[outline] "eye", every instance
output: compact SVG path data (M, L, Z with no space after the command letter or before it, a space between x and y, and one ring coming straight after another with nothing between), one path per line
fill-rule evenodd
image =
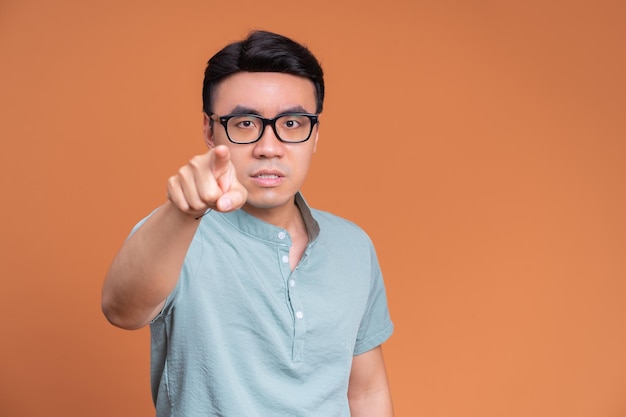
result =
M238 116L233 118L229 121L229 125L238 129L247 129L256 128L258 122L255 117L245 116Z
M282 127L286 128L287 129L297 129L303 126L305 124L303 119L307 119L302 116L294 115L287 115L289 116L284 116L284 118L281 122Z
M237 127L244 128L249 128L254 126L254 122L251 120L242 120L237 123Z

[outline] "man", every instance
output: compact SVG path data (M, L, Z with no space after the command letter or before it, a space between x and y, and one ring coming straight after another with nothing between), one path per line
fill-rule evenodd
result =
M351 222L309 207L299 191L306 177L317 144L324 93L323 72L317 60L306 47L277 34L257 30L242 41L228 45L208 61L203 88L203 134L209 152L195 157L167 181L168 201L136 226L110 267L103 286L102 305L106 316L114 325L131 330L150 324L152 343L152 392L158 416L295 417L393 416L381 345L392 333L383 282L373 246L365 233Z

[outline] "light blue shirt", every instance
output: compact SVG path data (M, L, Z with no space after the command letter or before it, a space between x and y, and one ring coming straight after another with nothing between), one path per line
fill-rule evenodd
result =
M346 417L350 415L347 393L352 357L378 346L391 335L393 328L389 315L381 272L372 243L366 234L355 224L325 212L308 208L299 193L296 198L309 233L309 243L297 267L292 272L289 265L290 236L287 231L264 222L240 210L229 213L212 212L203 217L188 251L177 286L167 300L164 309L151 325L152 350L151 365L152 390L158 417Z

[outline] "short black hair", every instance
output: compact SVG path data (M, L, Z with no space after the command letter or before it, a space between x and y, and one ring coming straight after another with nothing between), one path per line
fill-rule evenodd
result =
M310 79L314 84L316 96L316 113L322 113L324 94L324 88L323 71L319 62L307 47L279 34L257 30L249 33L247 37L243 40L229 44L209 59L205 72L202 93L203 109L206 114L211 114L215 89L221 80L230 75L240 72L276 72L300 76Z

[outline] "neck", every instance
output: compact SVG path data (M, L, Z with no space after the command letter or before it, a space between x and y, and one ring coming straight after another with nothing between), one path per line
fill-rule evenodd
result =
M294 201L293 203L278 207L268 208L258 208L247 204L242 207L242 209L251 215L261 220L273 225L287 230L292 235L306 230L300 210Z

